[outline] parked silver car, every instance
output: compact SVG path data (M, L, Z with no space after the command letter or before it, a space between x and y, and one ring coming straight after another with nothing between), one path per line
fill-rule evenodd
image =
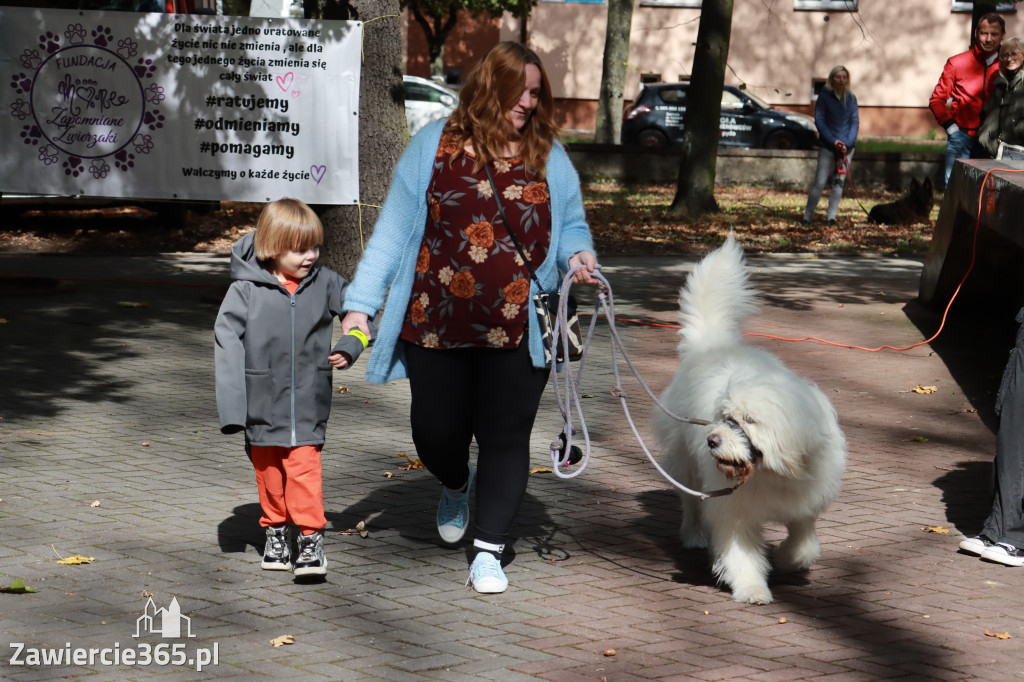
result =
M403 75L406 114L409 134L413 135L429 122L449 116L456 107L458 97L457 93L433 81L414 76Z

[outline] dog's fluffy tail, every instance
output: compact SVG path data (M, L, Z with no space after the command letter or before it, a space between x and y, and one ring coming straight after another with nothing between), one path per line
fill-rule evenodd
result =
M713 347L734 342L740 333L740 325L756 308L757 294L748 284L748 277L742 248L737 243L731 233L726 242L700 262L689 276L679 296L681 332L680 350L687 351Z

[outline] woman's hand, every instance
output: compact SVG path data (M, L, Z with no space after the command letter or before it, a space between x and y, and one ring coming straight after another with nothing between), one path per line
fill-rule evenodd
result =
M592 252L584 250L576 253L569 259L568 263L570 270L577 266L584 266L575 271L573 278L574 283L582 283L590 285L596 285L600 282L592 276L597 266L597 261L596 257Z
M355 311L351 311L346 314L341 323L341 330L343 335L347 335L353 329L357 329L363 333L369 341L371 337L368 325L368 315L364 313Z
M835 149L840 153L846 153L847 149L846 145L840 140L836 140L835 145Z

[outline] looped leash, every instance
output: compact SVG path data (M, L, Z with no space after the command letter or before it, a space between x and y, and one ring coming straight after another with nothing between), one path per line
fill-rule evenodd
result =
M668 409L649 388L630 358L616 328L614 309L614 297L609 283L599 270L591 274L599 282L598 293L578 365L575 374L568 359L561 363L553 363L552 380L555 396L563 421L563 432L551 443L551 458L555 474L562 479L574 478L583 472L590 458L591 444L579 394L579 387L596 323L603 310L612 338L612 366L616 382L610 393L619 398L631 430L648 459L663 477L679 490L703 500L732 493L739 485L710 492L694 491L676 480L661 467L646 445L635 424L629 411L626 391L622 388L616 349L620 351L625 362L646 393L664 413L676 421L696 425L710 425L710 421L678 416ZM585 266L580 265L573 268L563 277L557 309L555 330L564 344L568 342L568 322L567 299L575 272ZM576 463L572 458L573 450L572 439L576 432L573 426L573 412L577 415L584 443L578 467L573 472L564 472L564 468Z

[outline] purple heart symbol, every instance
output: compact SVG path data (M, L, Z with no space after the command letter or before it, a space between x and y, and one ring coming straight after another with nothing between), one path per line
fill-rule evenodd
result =
M310 171L314 180L316 181L318 186L326 173L326 165L313 165L310 167Z
M283 76L277 76L276 81L281 90L287 92L289 89L294 78L294 72L289 72Z

